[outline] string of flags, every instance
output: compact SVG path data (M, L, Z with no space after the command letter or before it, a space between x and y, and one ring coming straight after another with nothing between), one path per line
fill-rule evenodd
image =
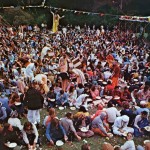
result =
M31 6L33 5L25 6L21 6L22 9L29 8L45 8L57 10L64 12L71 12L76 14L80 14L95 15L99 15L101 17L106 16L119 17L119 20L131 21L142 22L149 22L150 24L150 16L146 17L133 16L129 16L123 15L125 16L120 15L106 14L108 13L103 14L105 13L93 12L83 11L68 9L60 8L56 7L48 6L45 5L46 1L47 0L43 0L42 4L41 5ZM15 8L14 6L11 6L7 7L0 7L0 9L6 9Z

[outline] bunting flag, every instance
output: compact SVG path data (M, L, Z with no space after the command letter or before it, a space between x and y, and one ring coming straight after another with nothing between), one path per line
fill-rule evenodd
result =
M105 14L101 12L102 13L98 12L90 12L84 11L74 10L70 9L60 8L50 6L46 6L46 4L45 6L46 0L43 0L42 4L41 5L31 6L33 5L25 6L19 6L23 9L28 8L45 8L57 10L64 12L70 12L74 13L78 15L82 14L85 15L83 14L92 15L97 15L101 17L106 16L119 17L119 20L131 21L142 22L150 22L150 16L146 17L133 16L129 16L123 15L125 16L119 15L109 14L105 13ZM6 9L15 8L14 6L11 6L7 7L0 7L0 9Z
M121 20L130 21L143 22L150 22L150 16L146 17L132 16L120 16L119 20L120 19Z

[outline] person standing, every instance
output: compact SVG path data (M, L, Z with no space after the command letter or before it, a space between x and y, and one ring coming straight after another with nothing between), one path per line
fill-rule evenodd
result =
M117 86L118 86L118 78L119 80L121 70L119 64L118 66L117 62L114 62L113 67L112 79L112 83L114 87Z
M53 17L53 21L52 32L55 33L58 31L59 21L60 19L64 18L64 16L60 17L57 11L55 13L51 11L50 12L52 13Z
M27 104L28 109L28 113L27 115L28 121L34 124L36 124L40 123L40 110L43 106L44 99L42 95L39 91L35 89L33 84L34 83L30 84L29 88L26 93L25 95L25 99L24 100Z

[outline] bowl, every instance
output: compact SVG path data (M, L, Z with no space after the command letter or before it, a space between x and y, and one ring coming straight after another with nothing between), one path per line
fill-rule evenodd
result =
M88 131L87 127L82 127L80 130L83 132L88 132Z
M59 109L60 110L64 110L64 107L60 106Z
M60 146L64 145L64 142L60 140L59 140L57 141L56 142L56 146Z

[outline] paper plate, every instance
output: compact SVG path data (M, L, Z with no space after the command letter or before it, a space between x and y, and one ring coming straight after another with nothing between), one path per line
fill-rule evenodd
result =
M48 75L48 72L43 73L46 75Z
M83 132L88 132L88 129L86 127L82 127L80 130Z
M12 86L14 87L9 87L12 89L16 89L18 87Z
M50 99L51 102L54 102L56 100L54 99Z
M59 110L64 110L64 107L59 107Z
M103 82L103 80L101 79L97 81Z
M21 105L21 102L15 102L15 104L16 106Z
M108 83L106 82L101 82L105 85Z
M116 148L120 148L120 146L119 145L115 145L114 148L115 149Z
M119 96L115 96L114 98L115 100L119 100L121 98Z
M123 136L127 136L127 132L125 132L124 131Z
M13 148L17 146L17 144L15 143L12 143L8 144L9 149L10 148Z
M89 98L86 99L87 102L91 102L93 100Z
M59 140L56 142L56 146L60 146L64 145L63 141Z
M137 109L141 107L138 106L134 106L136 110Z
M105 96L106 99L109 99L113 96Z
M146 131L150 131L150 126L145 126L147 127L144 127Z
M97 96L96 99L101 99L101 97L99 96Z
M112 133L108 133L109 137L113 137L113 134Z
M76 110L76 107L70 107L70 110Z
M150 140L145 140L144 143L145 144L149 142L150 142Z

